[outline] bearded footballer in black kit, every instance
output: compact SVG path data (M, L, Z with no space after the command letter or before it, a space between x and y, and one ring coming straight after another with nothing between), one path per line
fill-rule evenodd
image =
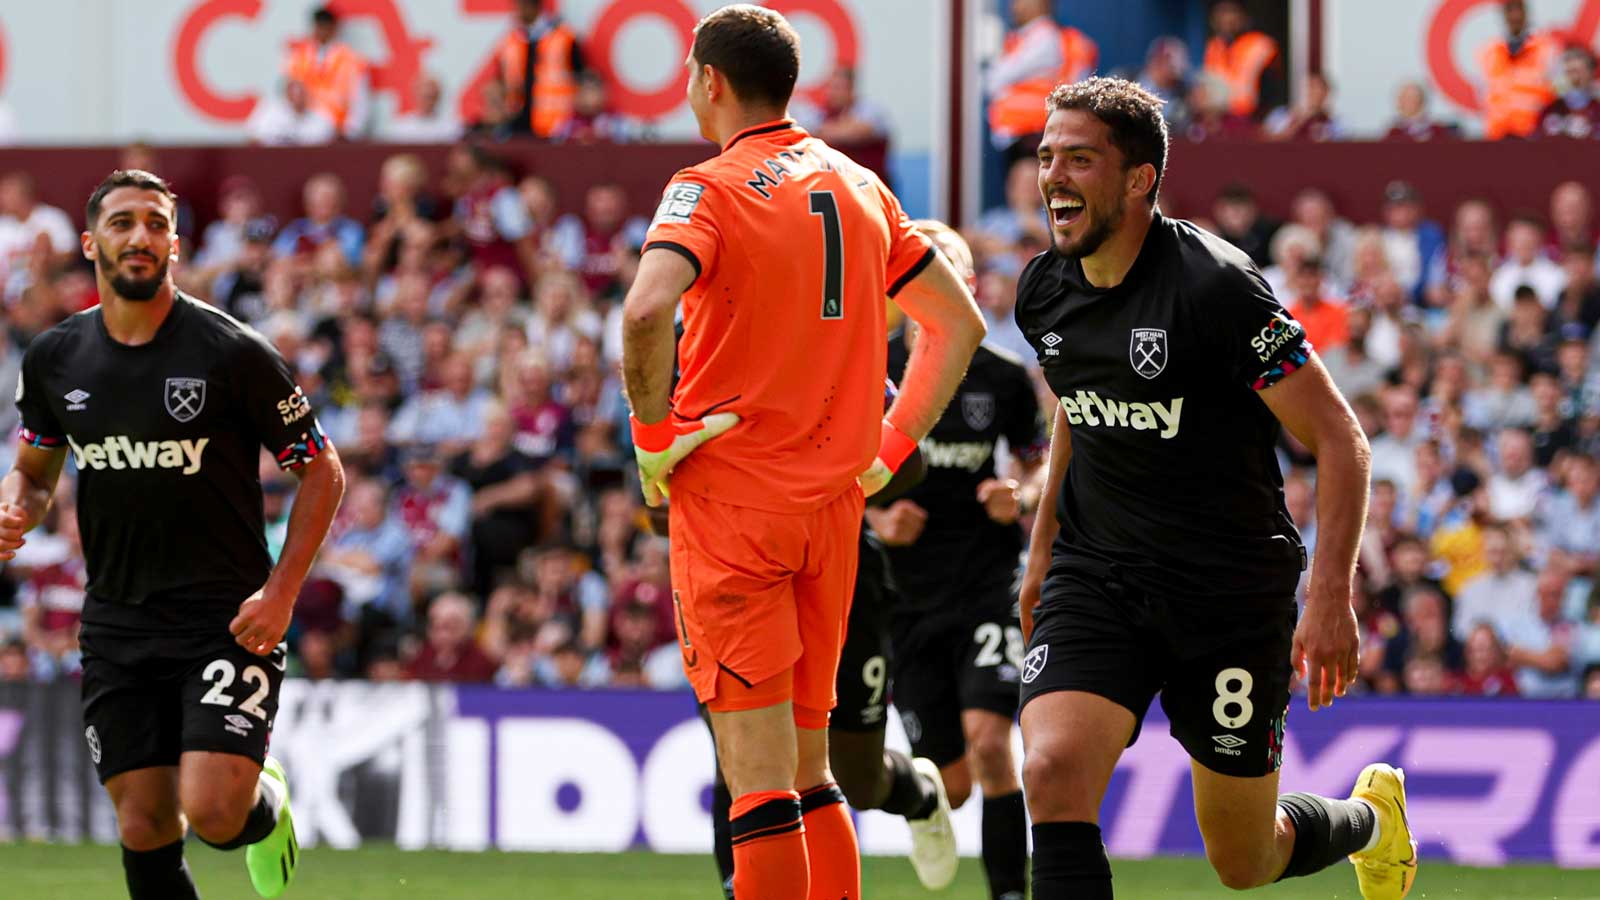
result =
M259 333L175 288L168 267L178 254L174 193L148 171L118 170L97 187L87 205L83 252L95 264L101 305L71 317L33 340L25 352L16 396L23 427L14 468L0 482L0 560L10 559L45 514L69 450L78 470L78 509L88 580L81 631L85 733L92 759L117 811L126 881L132 900L189 900L199 897L182 855L186 828L219 850L244 847L252 885L265 898L283 893L298 857L283 768L266 753L284 670L283 640L300 586L335 513L344 485L340 463L282 357ZM300 480L280 558L274 566L265 539L258 459L263 446Z
M1349 801L1277 791L1292 666L1304 675L1312 711L1333 702L1358 675L1358 633L1349 598L1368 491L1369 451L1362 431L1303 334L1241 251L1188 222L1166 219L1155 208L1168 145L1159 99L1127 80L1094 78L1055 89L1039 153L1039 184L1050 213L1054 247L1032 260L1019 281L1016 317L1059 400L1045 486L1059 497L1056 516L1040 515L1035 523L1019 602L1029 644L1022 668L1024 780L1033 827L1034 900L1104 900L1114 895L1097 816L1114 767L1158 691L1174 736L1190 754L1197 819L1211 863L1225 886L1241 890L1315 872L1349 856L1366 900L1399 900L1414 882L1417 852L1405 818L1403 772L1381 763L1363 769ZM1317 456L1319 541L1303 612L1297 615L1294 591L1305 553L1285 506L1274 448L1284 427Z

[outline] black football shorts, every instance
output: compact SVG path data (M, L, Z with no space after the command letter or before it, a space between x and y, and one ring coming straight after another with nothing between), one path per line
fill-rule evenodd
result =
M1022 664L1022 704L1042 694L1060 691L1082 691L1102 696L1132 711L1137 723L1129 744L1137 740L1143 717L1158 691L1173 735L1196 762L1227 776L1258 777L1279 769L1291 674L1290 655L1298 611L1293 597L1243 599L1237 603L1156 596L1105 576L1057 567L1047 577L1035 615L1035 628Z
M886 726L886 711L891 697L890 662L892 656L888 633L888 616L896 597L888 562L880 545L873 539L864 537L860 544L858 569L836 681L837 703L830 716L829 728L849 732L883 731Z
M82 691L85 737L101 783L120 773L147 767L176 766L183 751L209 751L245 756L259 763L265 759L284 675L286 654L282 643L266 657L256 656L235 643L231 635L208 639L96 632L86 625L79 638L83 648Z
M965 710L983 710L1011 719L1018 711L1023 639L1009 582L1001 580L971 596L949 597L931 607L932 613L897 615L893 623L895 705L915 756L926 757L942 768L964 757L966 744L961 717Z

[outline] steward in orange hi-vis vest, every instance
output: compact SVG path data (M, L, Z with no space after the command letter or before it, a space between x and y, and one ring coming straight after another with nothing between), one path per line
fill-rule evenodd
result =
M513 107L519 110L520 128L539 137L548 138L557 132L574 114L578 80L587 68L580 43L575 32L556 15L543 12L539 0L520 0L516 25L500 42L497 52L497 72Z
M314 11L312 36L291 44L283 73L286 78L303 84L312 107L323 113L334 123L341 135L359 134L365 127L368 62L347 44L337 41L338 19L330 9L323 7Z

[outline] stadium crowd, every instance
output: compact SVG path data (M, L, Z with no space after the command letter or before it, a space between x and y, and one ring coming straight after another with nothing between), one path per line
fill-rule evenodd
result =
M526 89L520 104L502 99L432 173L417 156L398 151L383 163L376 197L349 197L336 175L316 174L303 185L303 216L282 223L266 215L259 187L244 173L221 184L217 219L197 228L176 271L180 286L262 330L290 361L352 477L344 506L301 598L290 639L294 672L308 678L422 679L527 686L682 686L665 546L639 499L619 378L620 310L647 227L619 186L604 183L565 199L540 175L519 173L494 153L494 142L513 134L572 139L625 137L624 123L605 124L604 86L582 71L580 44L566 31L571 96L539 99L528 48L565 28L528 2L505 48L506 79L488 82L488 102L514 84ZM1475 197L1427 198L1399 180L1386 187L1381 221L1348 222L1327 192L1307 185L1281 223L1267 217L1245 184L1226 188L1209 208L1176 210L1249 252L1277 295L1303 324L1372 441L1374 483L1356 601L1364 636L1362 688L1374 692L1600 698L1600 234L1593 195L1576 181L1559 185L1538 211L1498 209ZM1234 3L1219 3L1205 74L1191 73L1181 42L1158 40L1140 79L1169 98L1174 133L1205 140L1214 118L1242 136L1339 137L1316 80L1297 106L1268 111L1259 80L1273 63ZM14 377L28 339L94 301L94 276L79 254L75 216L38 202L28 174L0 178L0 249L6 333L0 344L0 380ZM77 670L76 628L85 585L68 479L49 520L0 576L0 680L72 678ZM1011 318L1017 273L1050 242L1030 159L1010 168L1003 202L963 229L974 248L990 345L1035 359ZM1012 81L992 80L991 92L1026 84L1028 55L1094 69L1092 40L1063 37L1043 2L1013 2ZM838 72L817 118L845 138L884 133L884 115L854 95L852 73ZM1281 448L1289 510L1315 550L1314 459L1286 438ZM326 51L291 57L286 100L304 120L316 98L291 96L310 79L350 87ZM263 460L268 542L277 552L296 482ZM1394 139L1446 137L1414 85L1401 89ZM436 83L419 86L422 117L397 131L409 140L454 141L464 130L441 120ZM1563 79L1593 78L1593 58L1565 51ZM1552 82L1549 100L1600 114L1599 106ZM359 100L347 99L320 139L362 115ZM1056 56L1028 49L1029 31L1056 36ZM319 11L315 42L333 42L338 21ZM1525 51L1517 22L1517 1L1505 4L1510 42ZM537 112L566 97L573 115L540 121ZM1248 92L1248 109L1235 93L1207 94L1224 82ZM16 430L16 410L5 404L0 429Z

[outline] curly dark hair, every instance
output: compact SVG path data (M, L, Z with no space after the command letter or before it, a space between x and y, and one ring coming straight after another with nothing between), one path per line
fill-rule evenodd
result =
M1127 167L1150 164L1156 172L1147 200L1154 206L1166 164L1169 136L1162 110L1164 101L1135 82L1116 77L1092 77L1081 81L1057 86L1048 97L1048 109L1052 112L1063 110L1081 110L1094 116L1109 126L1111 142L1122 152Z
M86 203L86 227L91 231L95 228L105 197L113 190L124 187L129 187L154 191L163 195L171 202L176 204L176 195L167 182L155 174L140 169L119 169L114 171L97 186Z

